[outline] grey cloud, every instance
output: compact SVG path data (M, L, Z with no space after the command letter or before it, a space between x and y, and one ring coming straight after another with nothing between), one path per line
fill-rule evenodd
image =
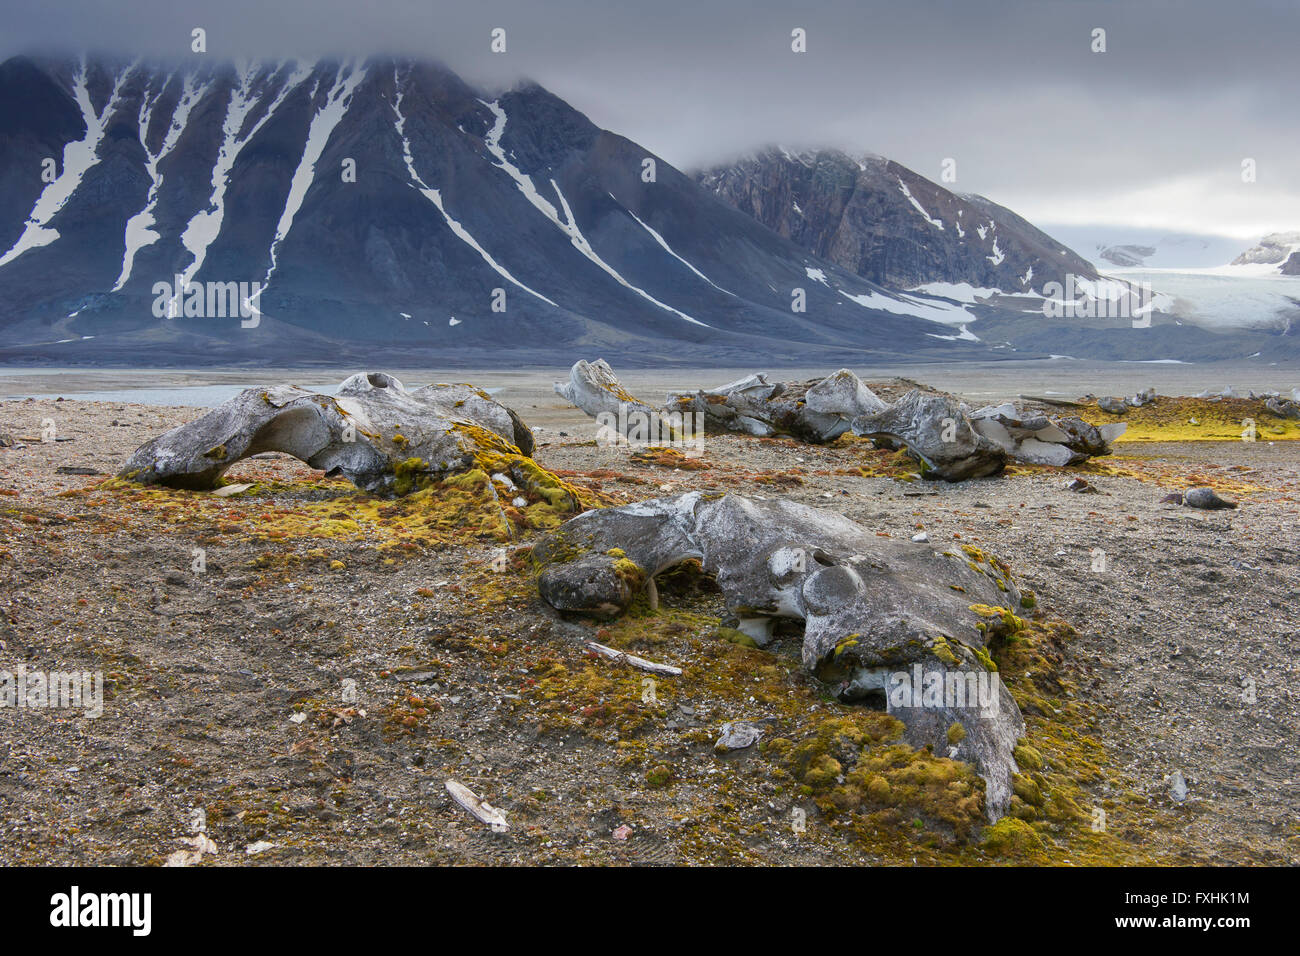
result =
M1033 218L1072 219L1094 199L1104 219L1161 219L1213 233L1300 227L1300 132L1291 117L1300 8L1289 2L1006 0L778 3L669 0L640 4L570 0L434 4L412 0L228 0L222 4L145 0L126 5L100 0L7 1L0 53L84 49L163 57L187 56L190 28L208 29L210 57L399 53L440 59L472 82L499 88L526 77L539 81L605 126L630 137L684 168L713 163L763 144L829 145L890 156L935 179L945 156L958 160L958 189L985 194ZM1254 157L1261 172L1253 192L1240 192L1239 163ZM507 29L508 53L490 54L487 34L495 26ZM790 52L790 30L808 30L808 53ZM1107 53L1089 51L1091 30L1107 30Z

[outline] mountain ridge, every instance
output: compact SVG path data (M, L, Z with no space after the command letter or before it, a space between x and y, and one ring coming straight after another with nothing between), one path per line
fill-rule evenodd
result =
M287 325L346 342L364 319L367 347L480 348L504 341L537 343L659 340L754 352L766 341L794 342L812 351L873 350L875 338L901 339L924 351L927 331L946 331L925 319L858 307L837 292L881 299L905 313L914 301L830 268L837 289L807 282L808 256L722 204L705 200L689 178L638 144L603 129L536 83L522 83L491 101L440 65L382 58L351 62L217 64L179 71L139 63L7 61L0 100L44 99L53 103L45 123L10 141L0 159L0 182L13 185L0 236L0 353L9 359L25 346L63 355L107 347L101 337L112 336L146 352L188 349L204 338L233 353L279 346ZM178 274L187 282L265 281L257 336L221 327L179 329L193 316L150 316L154 287ZM38 189L32 174L42 149L60 158L57 180ZM802 287L807 311L791 312L790 295ZM359 172L352 183L335 172L351 160ZM655 161L654 183L639 180L646 159ZM915 308L939 314L953 309L942 302ZM506 312L491 310L504 287Z
M1083 351L1153 358L1125 321L1054 322L1033 313L1034 299L1002 303L905 291L907 272L957 255L951 245L902 241L878 282L808 250L718 197L647 148L605 129L535 82L524 82L493 97L435 63L388 57L348 60L162 64L88 58L12 59L0 65L0 187L0 362L53 364L335 363L360 359L452 365L510 361L569 365L573 354L600 351L623 364L827 364L1035 356L1060 351L1040 344L1058 336ZM991 277L1026 295L1046 277L1027 275L1042 255L1063 255L1026 221L979 197L945 199L930 182L882 158L907 207L929 203L942 216L994 216L970 277ZM1258 351L1187 327L1161 333L1183 356ZM1025 260L1030 262L1019 288L1011 281ZM238 289L223 309L223 287ZM261 314L233 314L240 304Z
M807 149L796 152L777 145L752 152L734 162L696 171L696 179L707 189L804 248L874 282L902 288L922 287L930 283L966 284L1013 293L1037 290L1045 280L1063 282L1067 272L1094 281L1099 275L1089 263L1005 207L977 194L955 193L892 160L872 154L851 155L839 149Z

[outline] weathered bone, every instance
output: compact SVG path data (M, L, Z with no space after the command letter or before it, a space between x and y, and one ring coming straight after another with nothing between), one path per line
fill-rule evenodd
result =
M247 389L198 419L175 428L141 446L132 454L118 476L143 483L194 489L213 489L224 472L239 460L267 451L284 452L330 474L341 474L365 491L404 493L414 489L415 482L398 480L399 470L430 477L474 468L479 454L529 456L533 447L531 432L515 413L470 385L430 385L408 392L395 377L379 372L348 377L333 398L289 385Z
M628 393L608 364L601 360L594 362L578 361L571 369L569 383L556 383L555 391L599 421L604 416L619 416L618 421L637 421L629 412L676 427L691 413L710 431L736 431L763 437L781 433L815 443L830 441L846 431L852 417L885 408L885 403L872 393L853 372L844 368L822 379L799 383L770 383L764 374L754 374L716 388L670 395L663 409L656 409Z
M602 360L593 363L581 361L572 366L569 383L556 383L556 391L595 418L624 430L652 421L681 422L684 414L695 414L708 431L736 431L760 437L786 435L812 443L830 442L850 429L888 447L904 447L925 466L927 478L955 481L998 474L1009 458L1023 462L1063 466L1111 453L1110 443L1127 429L1123 422L1096 427L1076 417L1053 418L1043 414L1025 415L1012 402L971 412L954 398L914 389L891 405L881 400L851 371L844 368L822 379L803 382L772 382L759 372L716 388L670 395L664 409L658 410L628 394L609 365Z
M986 642L1011 631L1019 595L1006 567L978 552L936 551L932 546L878 537L842 516L789 502L692 493L614 508L589 511L565 523L533 547L541 596L556 609L605 617L623 612L654 575L689 558L699 558L705 571L715 576L730 611L751 624L769 624L778 617L805 621L802 655L805 666L836 686L841 699L849 701L885 694L887 709L906 725L905 738L914 746L932 745L938 754L951 753L947 732L953 723L961 723L966 733L954 756L973 763L986 782L986 807L992 820L1009 809L1016 743L1024 724L1014 700L984 663ZM931 706L905 706L896 692L919 668L924 681L983 685L986 709L942 700ZM748 631L765 642L769 628L759 626Z
M602 359L595 362L579 361L572 366L568 383L554 383L554 391L598 421L616 423L615 428L644 427L650 422L659 427L659 431L671 432L671 424L662 420L660 411L637 399L625 390L609 365Z
M887 406L849 369L840 369L823 379L794 383L770 383L764 374L756 374L714 389L670 395L667 408L682 412L693 412L703 417L706 429L738 431L762 437L779 434L790 436L813 443L832 441L848 430L851 419L858 415L882 410Z
M855 434L876 439L889 439L905 445L911 455L921 461L926 470L923 477L955 481L983 477L1001 472L1006 465L1006 453L1002 447L978 433L961 405L949 396L926 394L914 388L881 412L856 417L851 425Z
M998 444L1015 460L1030 463L1062 466L1081 462L1092 457L1112 454L1111 443L1128 428L1126 423L1114 423L1096 427L1077 417L1052 418L1041 414L1026 416L1012 402L997 406L987 406L969 414L972 426L981 436Z

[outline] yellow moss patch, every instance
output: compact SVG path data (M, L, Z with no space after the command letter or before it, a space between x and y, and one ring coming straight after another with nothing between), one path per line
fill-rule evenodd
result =
M1041 474L1080 473L1105 477L1131 479L1169 489L1184 489L1197 486L1208 486L1221 493L1243 495L1251 494L1264 490L1259 484L1241 480L1233 471L1239 466L1219 467L1197 465L1204 470L1191 471L1178 463L1178 459L1165 456L1151 457L1131 452L1100 458L1096 458L1065 468L1042 465L1018 464L1008 468L1007 473L1011 477ZM1130 446L1135 449L1142 448L1138 442Z
M1300 440L1300 420L1281 418L1267 409L1262 399L1226 398L1215 401L1195 398L1158 396L1152 403L1116 416L1103 411L1094 405L1077 410L1079 417L1095 425L1117 422L1126 422L1129 428L1115 443L1215 441L1240 441L1249 421L1254 420L1257 440Z
M1033 828L1022 820L1011 817L1006 817L985 830L981 846L992 855L1022 858L1038 856L1043 849L1042 841Z
M631 464L686 470L706 470L713 467L711 463L701 457L690 457L674 447L651 446L632 453L629 460Z
M94 491L123 495L128 501L153 505L179 522L217 528L212 544L224 536L261 540L329 539L366 541L384 549L415 552L434 543L484 539L508 542L524 531L551 529L584 509L605 504L599 494L570 485L493 435L497 448L474 456L476 466L459 473L440 475L421 458L411 457L394 466L394 489L399 497L392 499L373 497L339 478L307 483L257 482L237 500L156 485L143 486L114 477L99 484ZM497 493L488 475L500 472L510 476L517 490L506 497Z
M840 436L831 446L851 449L861 457L862 464L855 467L836 469L833 474L863 477L887 477L898 481L911 482L918 480L925 473L925 466L906 452L880 448L869 447L869 440L856 437Z
M1021 772L1014 777L1010 815L994 828L984 847L990 854L1038 863L1066 858L1079 865L1133 864L1152 861L1145 847L1157 822L1144 797L1134 793L1135 783L1105 769L1108 761L1105 747L1097 740L1098 718L1092 707L1082 705L1065 665L1065 647L1077 636L1070 626L1060 621L1032 621L994 647L1002 681L1020 707L1026 723L1026 734L1013 753ZM1104 813L1105 827L1093 825ZM1037 844L1026 836L1026 828L1036 836Z

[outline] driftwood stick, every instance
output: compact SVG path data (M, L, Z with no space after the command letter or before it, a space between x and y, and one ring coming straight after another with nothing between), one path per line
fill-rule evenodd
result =
M653 662L606 646L593 641L587 641L587 647L601 655L621 663L626 663L636 668L655 673L677 676L682 674L681 668Z

